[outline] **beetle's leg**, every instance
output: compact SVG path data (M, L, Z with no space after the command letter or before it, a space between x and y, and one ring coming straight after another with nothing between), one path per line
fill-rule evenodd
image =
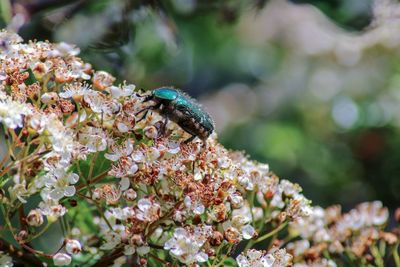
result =
M165 116L163 124L162 123L160 131L161 135L164 135L166 131L166 126L168 122L168 117Z
M186 144L187 144L194 140L196 137L197 136L193 135L192 136L183 142Z
M140 113L145 112L145 114L137 121L135 122L139 122L143 120L147 115L149 110L153 110L158 109L161 105L162 104L158 104L153 106L147 107L145 108L136 113L135 116L139 115Z
M135 114L135 116L140 114L141 112L145 111L144 115L138 120L135 122L137 123L143 120L147 115L149 111L149 108L145 108L147 109L144 109Z

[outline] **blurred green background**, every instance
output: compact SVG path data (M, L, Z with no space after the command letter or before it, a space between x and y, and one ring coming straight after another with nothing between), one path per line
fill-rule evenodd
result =
M96 68L109 71L121 81L126 80L148 90L165 85L181 88L200 100L215 120L220 141L228 148L244 150L254 159L269 163L272 170L281 177L295 181L302 185L305 193L317 205L327 206L336 202L348 207L362 201L379 199L392 209L400 204L400 62L400 4L393 0L342 0L318 1L250 0L246 1L192 0L143 1L115 0L1 0L2 25L18 31L25 40L32 39L74 43L81 48L81 57Z

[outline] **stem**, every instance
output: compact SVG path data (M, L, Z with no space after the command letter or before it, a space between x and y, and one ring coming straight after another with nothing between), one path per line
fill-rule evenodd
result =
M286 222L285 222L281 224L276 228L270 232L258 238L254 243L255 244L260 242L272 236L276 233L277 233L285 227L287 226L288 222L287 220Z
M154 255L149 253L149 256L152 258L165 265L168 266L168 262Z
M396 267L400 267L400 259L398 250L399 246L399 243L397 243L394 248L393 251L393 258L396 265Z
M91 184L97 182L99 180L100 180L108 175L109 170L107 170L105 171L92 179L88 181L86 182L88 183L82 183L77 186L76 187L77 191L78 190L88 185L89 184Z
M25 251L18 249L11 244L6 241L2 239L0 239L0 251L4 251L8 253L14 259L19 259L23 262L24 262L29 266L43 266L43 264L41 260L40 260L30 251L29 250Z
M251 247L252 246L267 239L276 234L280 231L287 226L288 222L289 221L284 221L286 222L281 223L278 227L266 234L260 237L254 241L252 240L249 242L247 244L244 250L245 251Z
M255 190L253 190L252 192L251 190L249 203L250 205L250 210L252 222L251 223L254 229L256 229L253 211L254 203L255 194Z
M375 246L377 245L374 245L370 247L370 250L375 259L375 264L379 267L384 267L384 262L382 257L377 247Z
M117 258L123 255L123 249L124 248L120 247L116 249L115 249L111 254L105 255L102 257L93 265L90 267L99 267L110 266L113 261Z

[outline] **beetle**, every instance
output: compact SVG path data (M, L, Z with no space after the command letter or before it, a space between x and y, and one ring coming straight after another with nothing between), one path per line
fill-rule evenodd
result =
M136 116L143 112L146 112L139 121L140 121L146 117L149 110L154 110L164 117L164 122L162 128L162 132L164 132L169 119L179 125L182 129L192 136L183 142L188 143L198 137L205 143L206 140L214 130L214 126L213 121L207 112L204 111L196 101L177 89L166 87L161 87L152 91L150 95L146 96L143 102L154 101L155 105L144 108L135 114Z

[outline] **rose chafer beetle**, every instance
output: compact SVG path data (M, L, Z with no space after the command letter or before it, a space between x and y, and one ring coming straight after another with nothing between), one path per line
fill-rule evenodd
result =
M163 124L162 131L165 131L165 127L169 119L177 124L181 127L181 128L192 136L183 142L187 143L191 142L194 138L198 137L205 143L206 140L214 130L214 125L211 118L199 105L196 101L177 89L166 87L162 87L152 91L150 95L145 98L143 102L154 101L155 105L147 107L136 113L136 115L145 112L143 116L139 121L145 118L149 110L155 110L165 119Z

